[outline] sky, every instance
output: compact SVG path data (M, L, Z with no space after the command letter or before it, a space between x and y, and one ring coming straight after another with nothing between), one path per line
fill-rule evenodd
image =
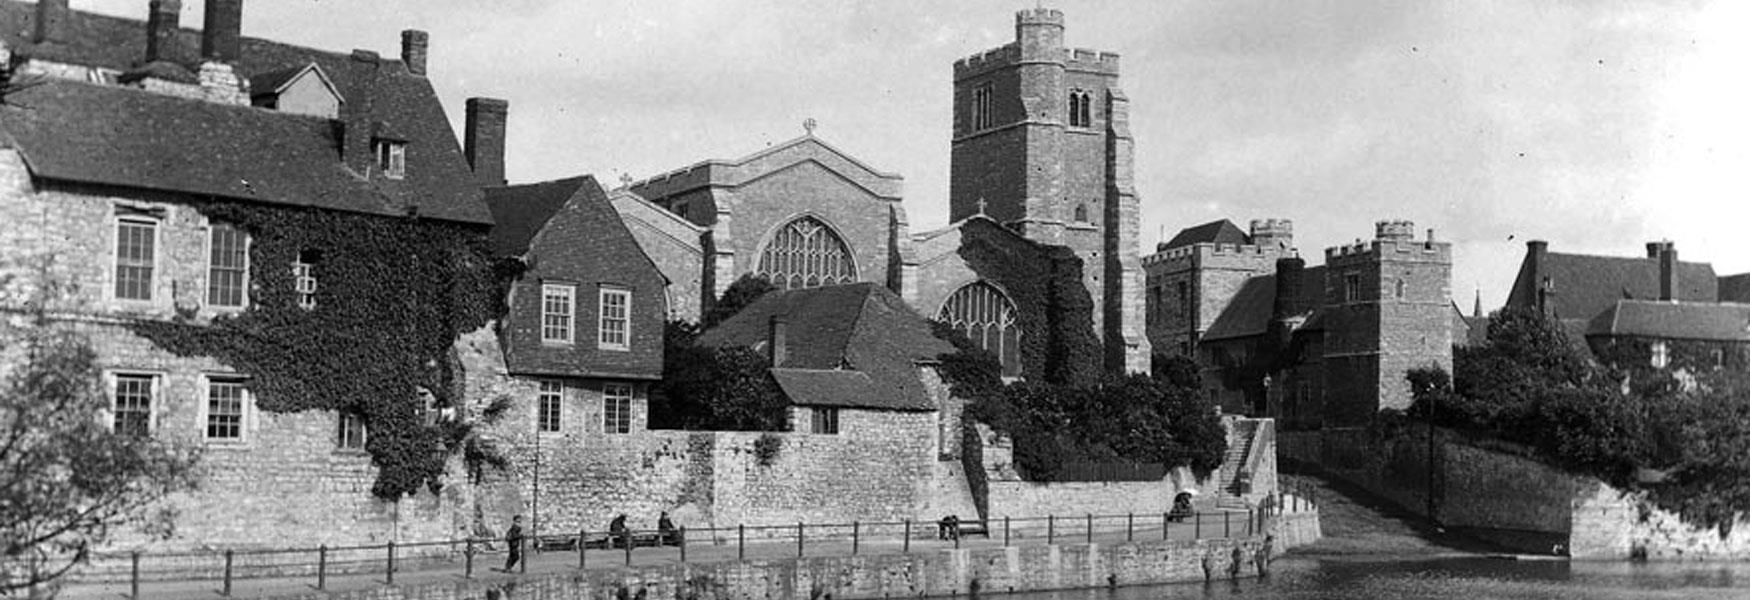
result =
M1454 245L1453 297L1467 311L1479 291L1487 310L1503 303L1529 239L1548 240L1551 251L1638 257L1647 241L1672 239L1684 260L1709 261L1720 275L1750 271L1750 37L1750 2L1484 1L1430 3L1358 0L1062 0L1043 4L1065 12L1067 44L1122 54L1122 85L1131 102L1137 189L1142 202L1144 252L1177 230L1218 219L1290 218L1302 256L1319 265L1324 248L1373 237L1375 220L1408 219ZM914 232L946 223L952 61L1012 41L1015 11L1036 6L1030 1L558 0L252 0L245 3L244 34L342 52L359 47L397 57L402 28L431 32L429 74L459 132L464 98L484 95L510 101L507 175L516 183L593 173L609 187L713 158L738 158L803 134L802 121L815 118L819 137L871 165L906 177L905 203ZM75 8L144 19L148 0L71 0ZM183 24L199 26L202 0L184 0Z

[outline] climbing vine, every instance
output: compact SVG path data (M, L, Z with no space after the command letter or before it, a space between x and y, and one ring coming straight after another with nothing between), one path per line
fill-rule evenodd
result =
M250 305L246 310L199 323L184 315L173 321L137 321L134 331L179 356L210 356L252 377L248 385L260 410L275 412L332 410L361 416L368 432L366 447L379 471L371 492L380 499L393 500L417 492L422 485L437 491L448 455L461 451L477 455L487 451L469 441L471 428L461 421L439 418L444 409L460 405L459 367L448 354L455 339L504 313L502 284L518 274L517 262L492 262L485 230L441 221L212 201L197 208L213 222L230 224L249 233ZM316 283L313 308L300 307L292 263L310 264ZM469 456L473 462L496 463L490 457Z

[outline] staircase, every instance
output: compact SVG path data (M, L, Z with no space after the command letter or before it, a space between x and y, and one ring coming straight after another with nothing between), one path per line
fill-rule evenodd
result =
M1215 500L1216 507L1220 509L1233 509L1244 510L1247 506L1242 496L1243 490L1241 485L1240 476L1255 438L1256 421L1235 420L1229 436L1228 445L1218 477Z

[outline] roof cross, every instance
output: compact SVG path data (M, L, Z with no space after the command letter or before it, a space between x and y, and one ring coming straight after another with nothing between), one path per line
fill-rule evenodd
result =
M982 197L980 197L977 202L977 209L979 215L985 215L986 213L987 201Z

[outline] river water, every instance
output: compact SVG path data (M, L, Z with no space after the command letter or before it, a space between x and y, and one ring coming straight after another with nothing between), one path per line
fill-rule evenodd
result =
M1283 600L1340 599L1344 600L1449 599L1677 599L1698 598L1710 600L1750 599L1750 564L1724 563L1666 563L1572 562L1556 560L1513 560L1482 558L1450 558L1411 560L1383 557L1373 559L1356 557L1322 558L1300 556L1277 559L1268 578L1078 591L984 595L1005 600L1146 600L1192 598Z

